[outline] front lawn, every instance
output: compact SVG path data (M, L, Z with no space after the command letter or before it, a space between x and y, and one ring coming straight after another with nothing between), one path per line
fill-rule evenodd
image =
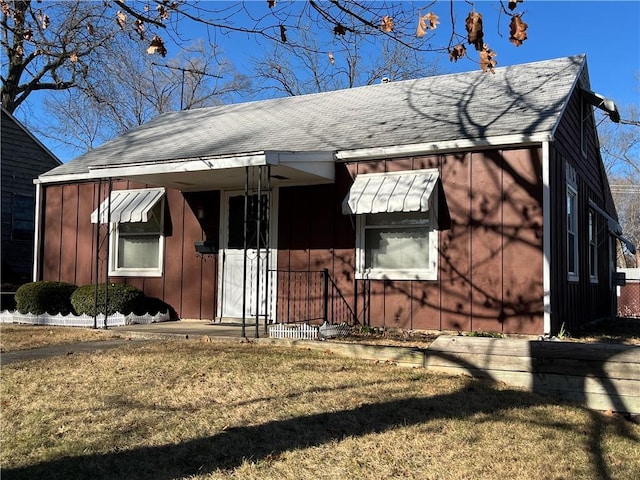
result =
M365 479L402 478L427 479L635 479L640 468L640 424L557 402L553 399L462 376L450 377L421 370L347 359L326 353L254 343L189 341L154 341L91 354L81 354L3 366L1 387L2 421L0 430L2 479L180 479Z

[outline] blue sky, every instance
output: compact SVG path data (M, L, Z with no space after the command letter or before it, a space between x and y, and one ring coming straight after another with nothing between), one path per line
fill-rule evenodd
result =
M498 26L499 3L495 0L475 1L477 10L482 12L484 20L485 41L497 54L498 67L584 53L587 57L592 89L616 102L623 112L625 106L640 104L640 0L624 1L548 1L526 0L517 9L524 11L523 19L528 25L528 38L522 46L516 48L508 41L509 31L508 20L503 14L500 30ZM221 44L224 54L237 65L242 65L245 57L257 53L251 40L234 39ZM447 45L450 32L448 0L441 0L428 9L441 16L441 22L434 44ZM444 73L474 70L478 65L468 61L450 63L446 55L442 55L438 67ZM74 157L72 153L43 139L44 143L64 162ZM462 22L471 7L467 2L455 1L456 21ZM432 2L416 2L418 6L423 8ZM218 36L221 41L225 41L225 36Z
M640 103L640 1L547 1L525 0L520 7L525 11L523 19L528 25L528 39L518 48L508 42L508 26L505 21L501 32L506 38L499 38L488 14L496 15L495 2L476 2L478 10L482 9L484 17L485 38L497 53L498 67L584 53L587 57L592 89L614 100L620 106ZM468 65L456 65L456 71L461 68L467 70L474 67ZM462 4L457 8L466 8Z

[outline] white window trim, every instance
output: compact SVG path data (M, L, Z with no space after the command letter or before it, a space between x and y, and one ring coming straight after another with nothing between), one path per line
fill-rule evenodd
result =
M429 234L429 258L430 268L426 269L422 268L410 269L381 269L365 268L365 220L364 215L356 215L356 269L355 278L361 280L437 280L438 276L438 231L431 227ZM428 216L428 211L424 213Z
M568 271L568 281L579 281L579 254L578 250L579 246L578 237L578 230L579 226L578 217L578 195L577 188L571 184L567 184L566 191L566 199L568 200L570 194L572 194L574 199L574 210L572 218L574 219L574 225L569 225L568 218L569 211L566 212L567 218L567 224L566 228L567 240L566 248L567 256L567 268L569 264L569 233L573 233L574 259L575 271Z
M164 232L164 198L159 201L161 216L161 230L159 235L158 264L158 268L129 268L117 267L118 263L119 223L111 223L109 235L110 240L109 271L109 276L122 277L161 277L163 274L163 268L165 237Z
M596 212L592 209L589 209L589 222L588 226L589 250L589 274L591 283L596 284L599 282L598 271L598 224ZM593 258L592 255L592 249L593 251Z

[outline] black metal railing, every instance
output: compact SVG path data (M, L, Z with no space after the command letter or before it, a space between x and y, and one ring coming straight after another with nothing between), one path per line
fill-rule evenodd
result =
M274 270L270 271L275 277L275 285L277 296L271 297L276 299L275 319L277 323L321 323L354 325L356 318L353 309L329 274L328 269L316 271Z

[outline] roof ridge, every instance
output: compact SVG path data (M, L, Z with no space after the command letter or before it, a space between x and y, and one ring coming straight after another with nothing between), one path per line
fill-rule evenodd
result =
M232 106L250 106L258 103L262 104L270 102L278 102L289 99L311 98L332 95L339 93L354 92L360 91L364 89L383 88L387 88L390 86L399 86L418 81L433 79L445 79L449 77L477 75L486 75L488 74L477 69L460 72L456 72L432 75L400 80L391 80L386 83L375 83L319 92L315 92L297 95L288 95L277 97L244 101L206 107L201 107L183 111L166 112L160 116L171 114L180 114L186 112L197 112L218 110L228 108ZM553 62L570 59L580 59L581 61L587 56L584 54L567 56L503 66L495 68L496 73L512 69L526 68L533 65Z

